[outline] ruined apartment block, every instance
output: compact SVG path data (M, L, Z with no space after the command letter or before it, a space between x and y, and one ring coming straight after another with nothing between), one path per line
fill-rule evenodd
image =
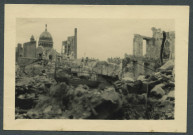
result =
M69 36L66 41L63 41L62 44L62 48L61 53L63 57L64 58L77 59L77 28L75 28L74 31L74 36Z

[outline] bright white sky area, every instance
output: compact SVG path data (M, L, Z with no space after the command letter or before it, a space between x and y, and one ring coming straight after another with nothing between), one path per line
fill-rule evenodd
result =
M78 54L78 59L85 56L89 57L98 58L105 61L109 57L124 57L124 53L132 54L133 48L133 34L140 34L146 36L152 37L152 33L151 28L153 27L160 28L165 31L174 31L175 29L174 20L156 19L139 20L129 19L65 19L52 18L46 19L42 19L34 18L36 19L28 18L18 18L16 22L16 37L17 43L24 43L30 40L31 35L34 35L36 41L38 42L40 34L45 30L45 24L47 24L47 29L51 34L53 38L54 45L54 49L56 49L60 54L61 50L62 41L66 40L68 36L74 36L74 28L77 28L78 42L77 40Z

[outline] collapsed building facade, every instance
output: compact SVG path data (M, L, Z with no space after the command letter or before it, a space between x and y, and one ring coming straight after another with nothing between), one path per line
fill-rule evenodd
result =
M132 57L133 62L128 65L133 69L130 70L131 74L132 72L131 77L137 79L138 76L141 75L149 75L157 69L156 64L159 64L160 62L160 57L163 57L163 59L165 62L169 60L174 60L175 58L175 53L174 55L175 47L175 31L165 32L160 29L157 29L153 27L151 30L152 30L152 37L149 37L138 34L135 34L133 40L133 59ZM166 39L164 42L164 44L163 51L161 51L163 40L163 33L166 33ZM145 51L145 55L144 53Z
M153 59L158 59L160 58L161 46L163 38L163 31L160 30L162 29L157 29L153 27L152 29L153 35L152 37L149 37L137 34L134 35L133 44L133 55L138 57L142 57L143 55L143 40L145 40L146 44L146 52L145 57ZM175 55L174 54L175 36L175 32L173 31L169 32L166 32L166 40L164 48L165 52L166 58L170 59L174 59Z
M63 41L62 44L61 54L63 58L77 59L77 28L75 28L74 31L74 36L69 36L66 41Z

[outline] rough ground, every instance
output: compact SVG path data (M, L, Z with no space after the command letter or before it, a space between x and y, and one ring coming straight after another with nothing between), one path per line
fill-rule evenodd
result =
M174 119L174 114L175 98L174 94L175 85L173 67L174 69L174 65L171 61L160 67L159 71L154 73L150 76L139 76L136 82L129 78L125 78L121 80L116 81L109 85L104 85L103 87L89 88L88 86L84 85L73 86L64 82L56 82L53 77L54 68L53 63L48 63L49 66L44 66L40 64L35 64L25 67L25 73L23 68L18 66L16 68L16 111L16 119L55 119L59 118L68 119Z

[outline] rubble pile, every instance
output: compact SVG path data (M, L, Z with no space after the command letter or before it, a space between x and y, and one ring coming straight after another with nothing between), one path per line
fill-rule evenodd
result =
M77 60L75 61L66 61L62 63L61 61L61 65L60 68L65 69L70 68L72 72L74 72L79 73L77 72L91 73L100 74L114 77L116 76L120 76L121 70L121 69L120 65L119 65L113 63L109 63L105 61L89 61L85 63L86 62L82 62Z
M121 71L121 67L119 65L112 63L102 62L98 62L94 65L93 70L93 71L99 74L101 74L109 76L119 76Z
M18 78L16 78L15 93L15 97L16 105L15 103L16 111L16 118L25 118L27 111L35 106L41 99L40 97L43 95L46 95L47 91L48 93L47 88L48 88L53 84L55 84L55 80L44 76L36 75L38 76L32 77L25 76Z
M68 119L137 119L174 119L174 112L175 100L174 91L175 87L174 78L174 62L168 61L156 72L151 75L143 76L144 75L139 76L137 80L134 80L130 78L123 78L110 84L94 88L81 84L77 86L74 86L64 80L62 82L58 82L48 75L50 73L54 73L54 65L53 63L48 66L44 68L45 72L35 72L38 73L34 76L30 75L30 74L16 78L16 119L22 119L26 118L31 119L55 119L59 118ZM28 68L34 72L34 68ZM30 73L30 71L26 73Z
M33 119L40 118L44 119L49 118L53 118L58 119L56 118L75 119L111 119L114 113L115 113L119 110L122 105L122 101L121 96L119 93L117 93L113 87L100 91L98 89L94 89L90 90L87 86L83 85L79 85L79 86L75 88L71 86L69 86L65 83L60 83L55 85L51 86L49 93L47 96L42 96L40 97L36 106L31 109L29 109L25 115L24 114L23 118L28 118Z
M118 111L116 119L174 119L174 110L175 100L174 91L175 87L174 78L175 77L174 70L174 63L171 61L167 61L162 67L161 66L159 71L149 76L139 76L137 80L135 81L134 82L131 78L127 79L120 80L114 83L114 86L117 92L121 94L123 98L123 103L121 109Z
M54 63L51 63L47 60L36 60L31 63L27 64L22 63L24 64L19 63L21 64L20 65L16 64L16 78L22 77L24 76L29 77L33 76L40 75L44 74L45 72L50 73L48 72L52 72L53 75L54 71L54 67L55 68L53 64Z

